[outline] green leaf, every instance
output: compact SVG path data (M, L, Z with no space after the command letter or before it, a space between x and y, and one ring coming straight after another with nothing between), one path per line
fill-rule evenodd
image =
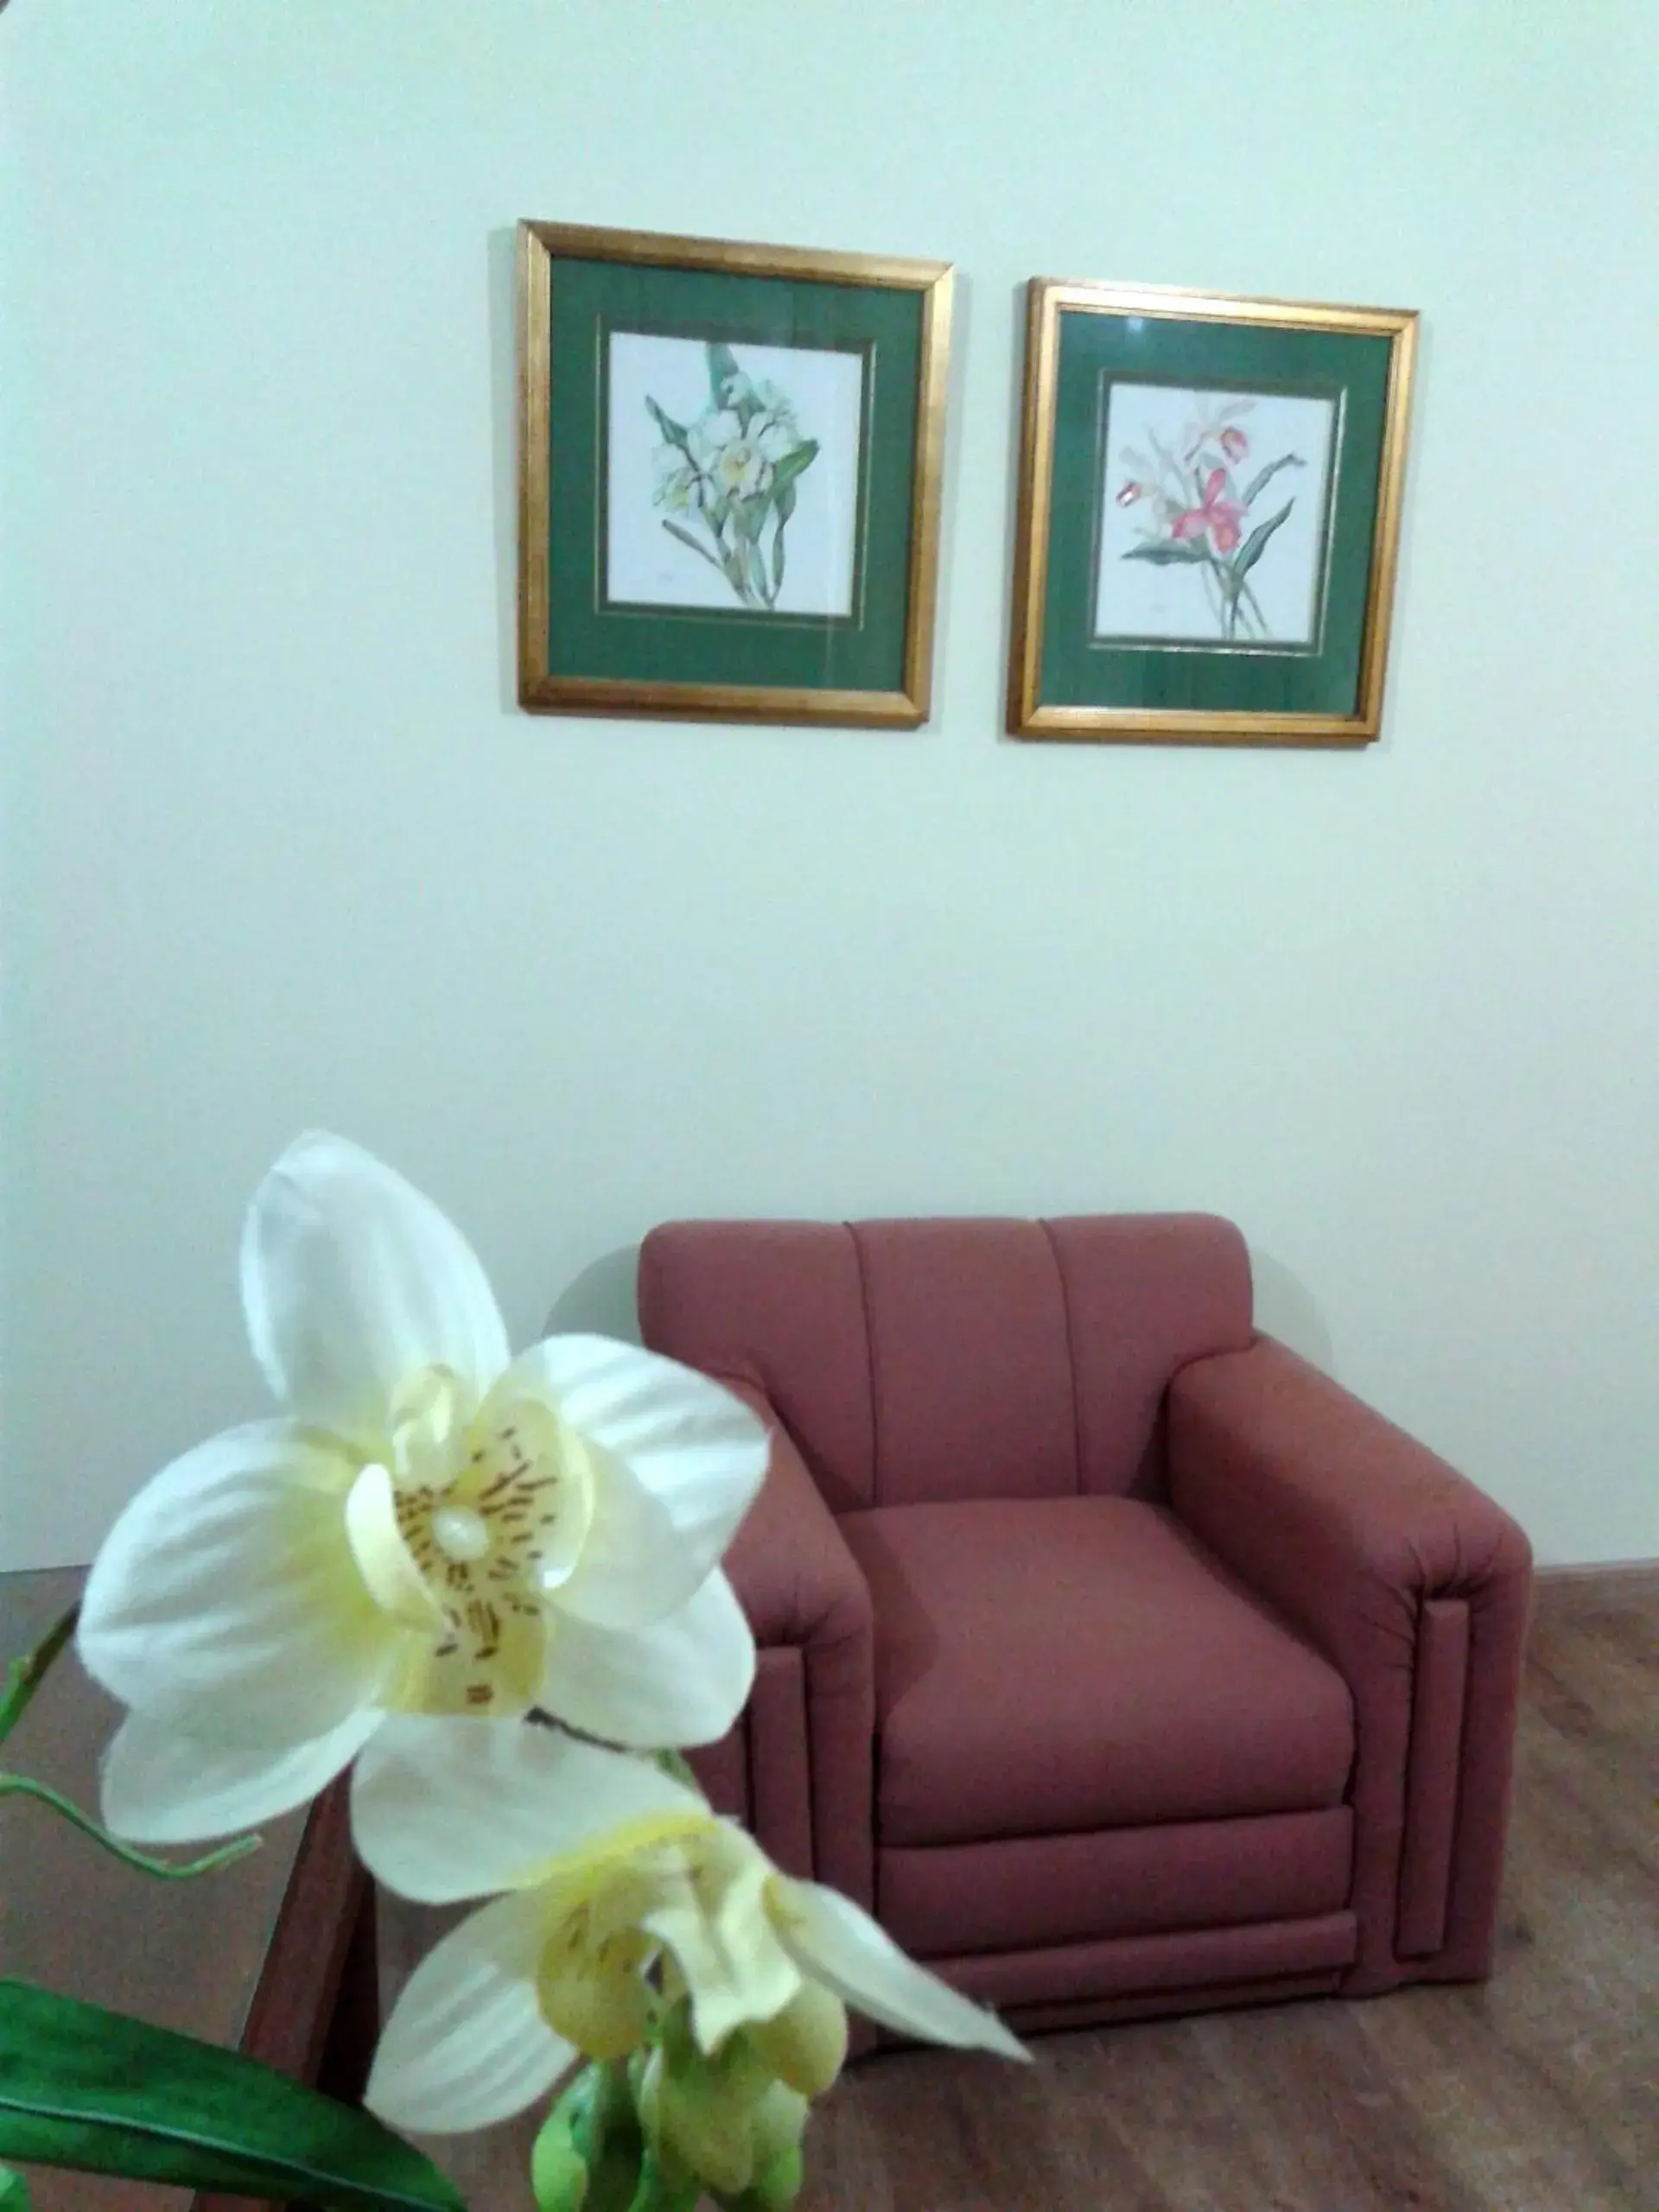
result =
M705 345L712 400L715 407L723 409L727 404L727 394L730 386L742 373L729 346L720 341L707 341Z
M1128 550L1122 558L1143 560L1156 565L1207 563L1210 558L1205 539L1194 540L1167 540L1148 541Z
M29 2212L30 2199L28 2186L22 2176L5 2167L0 2167L0 2212Z
M690 458L688 429L672 418L653 398L646 396L645 404L666 442L675 446Z
M119 2175L281 2202L295 2198L342 2212L464 2212L463 2199L432 2163L373 2118L294 2082L257 2061L17 1980L0 1980L0 2154L28 2163Z
M1276 474L1287 467L1304 467L1306 464L1300 456L1293 453L1285 454L1261 469L1252 480L1243 495L1243 504L1247 507L1253 504L1255 499Z
M741 538L751 544L758 539L764 527L770 506L769 496L761 494L733 500L731 512L734 529Z
M1238 584L1260 558L1268 540L1291 513L1294 502L1294 498L1268 520L1252 531L1230 564L1232 575Z
M820 449L817 441L808 439L788 451L775 463L772 481L773 496L777 497L783 489L792 489L796 479L801 475L817 456Z
M774 483L772 494L774 505L780 529L791 520L796 509L798 496L795 482L791 480L779 487Z
M728 582L741 601L746 605L751 604L746 563L741 551L722 549L721 567Z
M676 538L717 569L722 567L720 560L693 534L671 520L664 518L662 521L662 527Z
M773 537L771 561L772 595L774 599L781 588L785 570L785 542L784 524L781 516Z
M763 606L768 602L767 577L766 563L758 545L750 540L747 547L750 591Z

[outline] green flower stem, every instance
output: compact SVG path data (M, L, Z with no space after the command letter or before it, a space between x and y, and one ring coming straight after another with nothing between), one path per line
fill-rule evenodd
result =
M674 2180L659 2162L655 2149L647 2139L642 2155L639 2186L627 2212L694 2212L703 2193L702 2184L695 2176L683 2175Z
M66 1611L30 1652L10 1663L4 1693L0 1698L0 1741L3 1741L17 1724L53 1664L73 1636L79 1617L79 1602Z
M1217 587L1217 577L1218 565L1212 556L1198 569L1204 584L1212 615L1219 625L1224 625L1225 609L1224 593Z
M155 1858L119 1841L90 1815L48 1785L29 1777L0 1772L0 1796L22 1794L43 1802L124 1863L145 1874L165 1879L188 1878L219 1869L249 1855L259 1847L262 1839L252 1835L238 1838L194 1860L175 1865Z
M1224 639L1230 640L1235 634L1237 613L1237 594L1231 587L1231 574L1225 564L1212 552L1208 554L1205 575L1213 574L1219 587L1222 604L1218 611Z
M1226 634L1230 639L1234 633L1240 600L1248 600L1263 637L1268 633L1266 618L1247 578L1239 582L1236 591L1231 588L1231 575L1226 565L1211 554L1204 572L1206 577L1212 574L1220 581L1224 598L1224 610L1229 624Z
M666 1776L702 1794L702 1789L692 1769L682 1752L675 1748L660 1750L655 1755L656 1763Z

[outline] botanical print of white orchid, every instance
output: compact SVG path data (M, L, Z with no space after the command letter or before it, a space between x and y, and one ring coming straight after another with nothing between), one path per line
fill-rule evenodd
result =
M663 440L653 454L654 504L665 510L661 524L669 534L722 574L741 606L757 611L773 611L786 570L786 528L797 507L798 480L819 453L817 442L801 434L791 401L773 382L751 380L724 342L705 344L710 391L709 404L692 423L678 423L652 397L645 404Z
M1119 508L1142 506L1144 516L1136 543L1120 557L1164 566L1179 564L1198 569L1221 638L1260 640L1269 635L1269 623L1249 582L1249 575L1294 510L1294 496L1267 519L1250 526L1251 511L1257 498L1282 470L1306 467L1302 455L1288 450L1256 468L1241 491L1236 475L1251 453L1251 439L1243 422L1255 406L1250 397L1227 398L1197 392L1178 454L1147 422L1140 445L1125 445L1118 455L1124 471L1112 496Z
M832 1890L782 1874L750 1836L652 1763L543 1729L484 1723L468 1727L413 1718L392 1720L364 1751L353 1777L353 1827L359 1857L388 1888L423 1904L493 1898L442 1939L413 1973L381 2037L365 2102L389 2124L435 2133L470 2131L509 2117L548 2092L580 2056L640 2064L639 2119L712 2188L736 2193L748 2187L755 2163L757 2107L766 2126L804 2124L806 2101L831 2085L845 2056L849 2003L904 2035L1021 2059L1028 2055L1001 2022L908 1959L862 1910Z
M131 1709L110 1746L102 1781L106 1824L137 1841L179 1841L228 1833L302 1803L344 1768L394 1713L505 1718L540 1707L592 1735L628 1745L691 1745L724 1734L746 1700L754 1669L753 1638L718 1560L760 1484L767 1456L766 1431L745 1407L710 1380L634 1347L592 1336L550 1337L515 1358L482 1266L451 1222L391 1169L341 1138L313 1134L290 1147L259 1185L246 1218L241 1259L243 1302L252 1347L282 1411L213 1438L162 1470L122 1512L94 1563L83 1600L78 1643L87 1670Z

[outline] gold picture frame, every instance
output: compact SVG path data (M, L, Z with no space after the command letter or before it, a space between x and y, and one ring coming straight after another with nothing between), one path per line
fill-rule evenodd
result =
M518 226L519 435L518 700L530 711L912 728L927 719L931 696L953 270L935 262L527 221ZM819 392L820 424L790 397L788 369ZM664 390L686 391L694 366L707 388L677 406Z
M1324 305L1182 289L1030 279L1006 726L1016 738L1069 741L1359 746L1375 740L1380 728L1398 548L1418 317L1414 311ZM1283 452L1253 446L1255 423L1274 424Z

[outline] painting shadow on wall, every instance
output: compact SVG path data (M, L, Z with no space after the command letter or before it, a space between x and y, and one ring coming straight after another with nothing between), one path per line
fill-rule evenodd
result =
M1336 1375L1334 1346L1330 1330L1311 1291L1292 1270L1258 1247L1251 1245L1249 1254L1254 1287L1255 1325L1260 1331L1278 1339L1326 1374Z
M603 1255L582 1271L555 1299L545 1322L546 1334L598 1334L638 1344L640 1339L637 1304L637 1276L640 1247L635 1243Z

